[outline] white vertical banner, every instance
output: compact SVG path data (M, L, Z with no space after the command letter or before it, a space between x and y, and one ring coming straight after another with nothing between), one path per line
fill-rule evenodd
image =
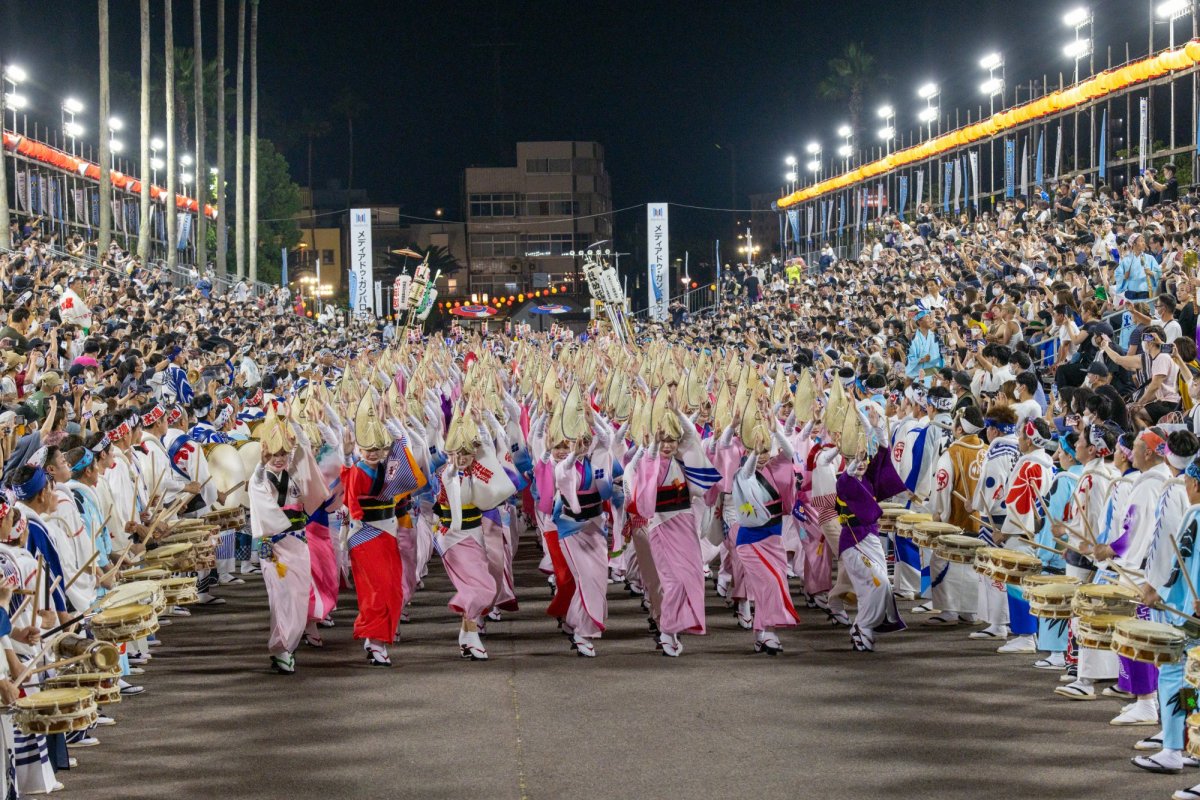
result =
M919 212L923 199L924 170L922 169L917 171L915 184L914 209Z
M1021 156L1020 179L1020 194L1027 197L1029 193L1028 180L1028 139L1027 136L1022 146Z
M377 309L381 311L384 309L382 281L374 281L374 309Z
M350 271L354 279L354 289L350 298L351 309L359 316L374 315L373 295L375 283L373 276L371 209L367 208L351 209L351 218Z
M1144 171L1146 167L1149 147L1148 138L1148 98L1144 97L1139 100L1140 123L1139 128L1139 171Z
M979 209L979 181L978 152L974 151L969 151L968 155L971 175L971 192L974 208Z
M29 208L29 198L28 193L29 189L28 172L18 169L15 176L16 186L16 194L15 194L17 210L24 212L28 212Z
M652 320L665 321L668 315L668 306L670 301L669 268L670 263L669 248L668 203L647 203L647 210L648 306L648 318Z

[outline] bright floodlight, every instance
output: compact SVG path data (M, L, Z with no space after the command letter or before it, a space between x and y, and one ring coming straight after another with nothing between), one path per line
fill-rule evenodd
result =
M215 166L209 168L209 170L210 174L215 176L219 174L219 169Z
M852 135L852 130L849 125L843 124L837 130L837 135L841 137L848 137Z
M117 117L111 117L108 122L109 129L112 131L119 131L123 129L124 125L123 121Z
M151 168L155 170L159 170L164 168L165 162L160 158L152 157L150 161Z
M878 135L881 140L888 140L894 138L895 134L895 128L890 126L879 129Z
M80 138L84 135L85 131L84 127L80 124L72 121L73 122L67 122L64 128L65 133L72 138Z
M817 142L809 142L806 147L806 151L810 154L814 155L821 152L821 145Z
M1090 18L1090 10L1086 7L1078 7L1064 14L1063 19L1063 23L1069 27L1077 27L1087 22Z
M180 158L180 164L184 166L189 166L193 164L193 157L189 154L184 153Z
M796 181L798 177L796 171L790 171L785 174L785 180L790 183Z
M75 114L83 111L85 107L82 102L74 98L68 98L63 101L63 109L68 112Z
M918 90L918 96L923 99L927 99L937 94L938 92L938 88L937 84L931 82L921 86Z
M123 143L118 140L114 139L109 142L110 151L114 153L118 153L123 151L124 147Z
M892 106L885 104L878 109L877 113L879 117L885 119L894 116L894 110Z
M1187 12L1191 4L1191 0L1164 0L1164 2L1159 3L1156 9L1157 16L1163 19L1172 19Z
M193 175L189 173L183 173L179 175L179 180L184 184L190 184L193 180Z
M1066 56L1073 58L1079 58L1087 54L1091 42L1087 39L1077 39L1070 42L1064 46L1063 51Z
M989 96L1000 93L1003 87L1003 82L998 78L991 78L981 84L980 89L982 93Z
M918 116L922 122L931 122L937 117L938 113L937 107L927 107L921 110Z
M992 53L982 57L979 63L981 68L987 70L996 69L1002 65L1002 57L1000 53Z
M797 161L796 156L790 155L785 158L785 164L788 166L793 167L797 165Z
M852 154L853 150L851 146L847 144L838 147L838 154L845 158L847 158Z
M809 171L814 172L818 172L821 167L821 162L815 159L808 162L806 166Z
M10 108L18 110L26 108L28 104L28 100L25 96L15 93L5 93L5 104Z
M4 76L14 83L21 83L27 80L28 76L27 72L19 66L15 65L8 65L4 70Z
M165 144L161 138L155 137L150 140L150 147L156 150L160 150L164 148Z

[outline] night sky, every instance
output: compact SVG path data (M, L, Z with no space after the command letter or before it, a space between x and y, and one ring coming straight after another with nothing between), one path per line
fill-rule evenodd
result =
M930 79L942 84L942 109L979 107L980 57L995 48L1006 54L1008 85L1071 70L1061 47L1072 35L1060 18L1074 3L1037 0L994 2L623 2L385 2L381 0L263 0L260 9L261 133L284 144L297 182L305 182L304 144L286 129L306 111L328 116L332 131L316 144L315 184L346 177L346 124L327 109L349 87L369 106L355 125L355 186L368 189L373 202L398 202L417 215L445 205L448 217L460 217L463 166L510 164L514 141L534 139L598 140L606 147L616 209L655 200L727 208L731 202L729 159L714 143L732 143L737 156L737 206L745 206L747 193L778 190L789 151L804 161L803 143L816 138L831 152L845 112L817 98L816 87L828 61L850 41L863 41L891 80L867 100L866 131L871 139L879 125L873 110L887 100L899 108L897 127L906 134L917 126L917 86ZM96 95L84 86L97 65L95 3L90 0L0 0L0 58L25 66L33 80L23 91L49 122L58 119L58 99L74 92L89 104L84 123L94 138ZM1092 2L1097 26L1096 68L1103 68L1111 45L1114 63L1123 60L1127 39L1133 56L1147 53L1148 4L1139 0ZM137 74L138 2L111 0L113 68ZM191 46L191 1L175 0L176 45ZM237 2L228 0L226 64L235 66ZM205 0L205 50L210 59L215 48L216 0ZM114 112L135 123L137 97L114 97ZM162 1L154 0L154 50L162 50ZM727 221L728 217L692 212L691 226ZM1166 24L1156 24L1156 36L1165 41Z

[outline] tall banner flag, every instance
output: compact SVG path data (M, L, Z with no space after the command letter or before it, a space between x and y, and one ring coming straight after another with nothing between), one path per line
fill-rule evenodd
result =
M960 160L956 158L953 163L954 168L953 191L953 205L956 213L960 211L961 207L960 199L961 197L963 178L962 173L962 165Z
M350 256L350 274L354 281L350 297L351 310L360 317L374 316L373 294L374 284L372 254L372 238L371 209L367 208L351 209Z
M814 230L814 225L815 209L811 204L807 210L807 231L806 238L811 241ZM799 240L797 240L798 244Z
M1063 127L1061 123L1059 124L1056 140L1056 148L1053 178L1056 181L1061 174L1061 167L1063 140Z
M943 212L947 214L950 210L950 204L953 182L954 164L950 160L944 163L943 188Z
M885 184L880 180L877 184L877 195L876 216L877 219L883 216L885 209L887 206L887 193L885 189Z
M1020 178L1020 192L1022 196L1028 196L1029 191L1028 182L1028 138L1022 144Z
M1044 186L1043 176L1044 174L1044 151L1045 133L1043 129L1039 134L1038 142L1035 160L1034 183L1035 187ZM1103 177L1103 165L1100 173Z
M1011 198L1015 196L1015 140L1005 138L1004 143L1005 194L1006 198Z
M648 308L648 319L664 322L668 317L669 296L669 242L668 203L647 203Z
M844 227L846 218L845 197L845 193L841 193L840 199L838 217L838 223L837 227L839 231Z
M973 200L973 206L977 212L979 208L979 181L978 152L973 150L968 153L971 177L971 192Z
M898 213L901 219L903 219L906 209L908 190L908 176L900 176L898 180L899 186L898 190L899 194L898 209Z
M831 228L833 209L833 204L832 200L824 201L825 205L825 222L823 235L827 237Z
M924 169L917 170L914 199L914 210L919 213L923 198Z
M869 203L870 191L868 187L864 186L860 192L861 201L860 214L860 228L865 229L867 225L869 210Z
M1107 107L1103 112L1099 140L1098 165L1098 175L1100 179L1106 178L1106 134L1108 118Z
M1149 150L1148 135L1148 98L1144 97L1139 100L1140 125L1139 128L1139 171L1144 171L1146 167L1148 150Z
M787 212L787 219L792 233L792 237L795 243L800 244L799 210L795 209L789 209Z
M16 205L18 210L25 212L29 211L28 188L28 172L17 170L15 175L16 185Z
M176 245L177 251L184 251L189 243L191 233L192 219L192 214L184 214L179 216L178 235L178 239Z
M281 248L281 286L286 288L288 284L288 255L287 248Z

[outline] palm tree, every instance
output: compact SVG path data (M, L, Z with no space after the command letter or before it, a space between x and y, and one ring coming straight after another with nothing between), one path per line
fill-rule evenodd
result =
M873 85L887 80L886 76L877 71L875 57L865 51L863 43L850 43L841 56L832 59L828 62L829 74L820 81L817 88L820 96L826 99L846 102L855 148L862 142L862 114L866 91Z
M304 136L307 142L307 183L309 196L310 218L310 232L312 252L316 253L315 228L316 224L313 179L313 159L314 141L328 135L330 128L328 121L309 110L305 110L302 114L299 129L300 134Z
M217 42L216 71L219 78L219 89L217 93L217 176L216 181L217 191L216 264L218 275L224 276L227 272L227 221L226 164L225 141L226 132L225 101L226 84L224 59L225 49L225 0L220 0L217 5Z
M204 63L202 41L202 21L201 0L193 0L193 50L195 67L193 71L194 89L196 144L195 161L195 181L198 206L196 232L195 263L198 269L203 270L207 262L207 237L205 205L209 198L209 178L205 155Z
M235 247L237 276L239 280L246 276L245 231L246 219L244 179L245 175L244 148L245 123L244 118L245 107L244 96L246 5L246 0L240 0L239 7L238 42L236 93L237 110L236 119L236 164L237 176L235 182Z
M175 111L176 107L175 86L175 72L176 64L173 40L173 0L164 0L165 49L164 54L164 90L166 122L166 181L167 185L166 212L166 262L169 269L177 266L177 226L178 222L176 201L177 187L178 158L176 152Z
M151 225L150 182L150 91L151 59L150 14L150 0L140 0L140 37L141 53L140 76L140 135L139 158L141 181L139 204L139 218L137 252L143 264L148 260L150 248Z
M331 109L337 115L345 118L348 128L348 175L346 187L347 197L353 186L354 158L354 129L353 122L367 109L364 101L351 91L345 91L335 102Z
M251 0L250 39L250 115L249 190L248 194L249 212L249 277L252 283L257 280L258 240L258 182L257 178L258 154L258 103L257 58L258 18L259 0Z
M112 219L111 199L112 195L110 141L107 125L110 114L109 58L109 0L99 0L98 7L99 21L99 100L98 117L100 121L99 140L100 181L99 186L99 224L98 255L102 258L108 249L111 237Z

